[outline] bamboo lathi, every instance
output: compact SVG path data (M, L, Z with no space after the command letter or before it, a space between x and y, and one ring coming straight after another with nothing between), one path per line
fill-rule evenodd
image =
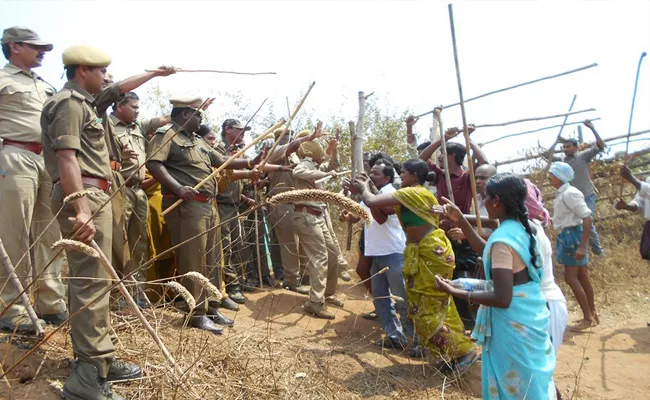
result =
M526 118L502 123L484 124L479 125L475 125L475 128L482 128L501 127L519 123L528 122L539 121L543 120L556 118L565 117L565 122L568 117L574 115L589 112L596 111L594 108L590 108L588 109L560 114L541 117Z
M225 74L248 75L274 75L278 73L274 72L248 72L228 71L209 69L191 69L175 68L175 72L199 73L216 73ZM145 69L145 72L153 72L157 71L157 69Z
M30 303L29 299L24 290L24 288L15 272L14 268L3 244L2 239L0 239L0 261L3 265L6 273L14 287L16 291L20 293L20 298L22 303L25 308L30 319L33 324L37 336L40 337L44 336L44 331L38 321L38 318L33 308Z
M193 188L197 190L210 180L213 179L222 171L234 160L242 155L250 148L261 141L267 138L270 133L272 135L274 130L282 126L286 121L282 119L270 128L263 134L259 136L253 140L247 145L229 158L220 166L214 170L211 174L201 181ZM162 212L162 216L165 216L184 201L183 199L180 199L173 204Z
M260 169L264 167L282 139L287 133L293 121L310 93L316 82L313 81L299 103L294 111L291 115L284 129L280 135L275 141L273 145L264 159L260 165Z
M466 148L470 177L470 182L475 213L477 220L477 232L480 236L482 233L482 228L475 180L473 156L471 153L471 149L470 140L467 122L464 102L462 88L458 55L456 39L452 4L448 4L448 8L450 24L456 73L460 102L461 111Z
M492 91L464 100L465 103L479 99L484 97L518 88L532 84L559 77L590 69L599 65L596 63L594 63L589 65L578 68L564 72L548 76L518 84L504 88ZM442 106L442 109L444 109L460 105L458 101L457 103ZM418 118L433 113L435 109L424 113L415 117Z

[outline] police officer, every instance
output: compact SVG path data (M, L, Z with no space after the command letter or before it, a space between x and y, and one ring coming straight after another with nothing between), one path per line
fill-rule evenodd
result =
M142 120L138 120L139 112L139 97L133 92L127 92L115 103L113 112L109 117L109 122L115 134L120 147L125 155L122 159L120 172L125 181L135 171L135 175L126 183L124 209L124 220L130 257L123 272L129 274L145 261L147 254L148 237L147 232L148 208L148 198L141 186L145 176L145 169L143 165L146 159L148 139L148 135L162 126L171 122L171 116L160 117ZM138 282L144 282L146 277L143 271L137 271L134 276ZM144 299L138 299L141 307L145 306Z
M172 244L176 245L201 233L210 232L180 246L176 251L180 275L194 270L208 277L216 268L215 242L216 234L214 229L216 218L213 202L217 193L217 178L210 179L198 190L193 188L212 173L212 167L221 165L225 160L223 156L210 147L196 134L202 119L202 114L199 109L202 103L201 98L191 97L177 97L170 100L173 106L171 125L158 130L150 142L147 169L162 184L163 202L163 209L167 209L179 199L185 200L165 216L172 239ZM192 280L182 279L182 283L195 298L197 306L188 316L190 326L220 334L223 328L216 323L222 322L224 316L208 304L205 291ZM228 168L236 169L253 168L252 160L238 159L230 163ZM259 173L255 169L251 173L251 178L259 178Z
M50 246L60 237L60 230L56 222L46 229L46 225L54 218L48 203L52 182L46 170L42 155L40 117L44 102L54 94L54 89L31 69L41 66L45 53L52 50L52 44L41 40L33 30L21 27L12 27L4 30L1 42L4 55L9 61L0 72L0 137L3 141L0 151L0 203L4 209L0 216L0 237L18 276L25 287L31 281L32 273L31 257L27 253L30 242L30 231L33 239L43 234L43 238L36 243L34 250L36 268L40 270L54 257ZM62 257L52 262L47 271L37 283L35 296L37 309L42 319L38 322L44 325L44 321L57 325L68 319L64 300L65 288L61 280ZM15 303L0 320L0 328L25 332L35 332L22 303ZM19 293L9 280L3 268L0 272L0 298L3 305L15 299Z
M57 218L63 236L86 242L94 240L106 255L110 258L111 242L111 205L108 201L111 175L110 164L104 130L94 108L95 95L100 92L111 57L105 53L90 46L73 46L62 53L68 81L62 90L45 103L41 118L42 139L45 164L54 184L50 203L53 209L60 209L65 196L84 190L92 190L94 195L80 198L62 208ZM73 350L77 360L63 389L63 397L71 399L124 399L119 395L113 392L109 380L119 379L125 375L133 376L141 374L139 367L123 362L111 373L115 350L110 338L109 293L110 277L98 259L77 251L67 250L67 258L70 271L68 285L69 308L71 313L77 313L70 321ZM92 307L85 308L92 302Z

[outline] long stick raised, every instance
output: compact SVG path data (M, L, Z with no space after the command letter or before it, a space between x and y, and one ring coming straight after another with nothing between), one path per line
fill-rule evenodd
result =
M646 52L643 52L640 57L637 68L632 102L629 121L628 128L628 134L626 140L626 147L625 152L624 165L626 166L628 161L629 141L631 131L634 109L639 77L641 69L642 62L647 54ZM621 178L621 183L620 187L619 198L622 198L623 189L624 183L623 178Z
M446 141L445 133L443 128L441 116L441 109L437 109L434 112L434 124L437 124L440 130L441 151L443 158L443 165L445 177L446 184L448 192L449 199L455 204L455 200L453 190L451 183L447 154Z
M254 139L250 143L226 160L222 165L217 168L208 176L197 184L193 189L197 190L210 180L213 179L222 171L234 160L242 155L250 148L261 141L266 139L268 135L273 133L274 130L282 126L286 121L282 119L270 128L263 134ZM173 204L162 212L162 217L166 215L184 201L183 199L180 199Z
M455 65L459 93L463 127L467 153L470 177L470 182L472 193L472 198L475 210L475 214L477 219L477 231L480 237L482 233L482 226L479 209L474 171L474 167L473 154L470 153L471 148L464 103L461 80L458 56L456 39L452 4L448 4L448 8L452 40Z
M589 112L596 111L594 108L587 109L560 114L553 115L542 117L527 118L501 123L475 125L475 128L480 128L501 127L514 124L526 122L537 121L556 118L565 117L564 122L565 123L569 116Z
M468 99L464 101L465 103L485 97L491 95L503 92L528 85L563 76L589 69L598 66L597 62L589 65L568 71L556 74L533 80L501 89L482 94ZM455 106L460 105L460 103L453 103L453 104L442 106L443 109L449 108ZM415 117L418 118L430 114L434 112L434 110L431 110Z
M189 69L175 68L176 72L202 73L218 73L225 74L248 75L275 75L277 72L247 72L227 71L208 69ZM146 69L145 72L153 72L158 70L156 69L154 70Z
M568 117L569 116L565 117L565 118L557 136L553 144L549 148L546 159L547 159L547 163L543 171L543 177L541 182L546 182L548 172L550 168L553 158L553 154L555 147L561 139L563 130L566 124ZM573 108L577 97L578 96L574 94L571 104L569 108L570 113Z
M560 128L564 126L568 126L585 123L582 121L575 121L569 123L561 124L550 126L545 127L512 134L505 135L482 143L483 146L494 143L501 140L513 137L515 137L538 132L551 129ZM588 119L592 122L601 120L601 117L594 118Z
M282 139L287 133L294 119L301 108L316 82L314 80L310 85L308 89L303 97L294 111L291 115L284 129L280 135L275 141L273 145L259 167L260 169L264 167Z

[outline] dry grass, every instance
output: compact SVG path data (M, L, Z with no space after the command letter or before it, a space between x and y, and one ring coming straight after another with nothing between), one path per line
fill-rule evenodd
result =
M185 372L183 381L192 386L202 399L332 399L389 398L412 399L473 399L480 394L480 366L474 366L467 375L459 379L441 374L425 362L411 360L390 350L382 351L369 342L380 334L376 325L362 321L358 314L371 310L372 304L363 300L364 292L360 285L351 290L344 310L337 310L337 320L330 322L315 321L300 311L304 298L282 290L253 294L244 309L235 315L236 327L218 336L185 327L183 315L168 305L158 304L157 308L144 311L145 315ZM605 256L593 259L591 269L601 318L621 320L637 318L641 312L636 304L650 295L645 279L648 266L638 255L638 244L643 220L640 215L625 214L623 219L606 218L617 213L609 201L600 201L598 205L599 216L605 219L597 224L606 250ZM130 399L187 399L193 397L172 376L163 356L131 311L112 311L112 325L118 337L116 348L118 356L142 366L146 374L139 381L115 383L115 390ZM57 398L56 384L60 385L68 375L72 351L67 328L61 331L11 374L6 382L0 381L0 398L49 400ZM0 333L0 340L14 345L0 344L0 362L6 369L36 342L32 338ZM617 194L614 166L596 165L594 170L601 197ZM347 229L334 219L341 247L345 248ZM565 292L571 308L577 308L561 276L561 271L556 270L556 277ZM592 392L575 386L575 399L595 398ZM352 267L356 264L357 235L348 258ZM548 206L552 206L553 195L548 187L543 187ZM580 371L573 381L580 382ZM332 216L339 215L333 208Z

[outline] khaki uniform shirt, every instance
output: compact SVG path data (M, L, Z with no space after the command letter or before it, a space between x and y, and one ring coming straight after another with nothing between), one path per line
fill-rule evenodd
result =
M324 189L324 183L316 184L315 181L328 176L328 173L321 171L316 163L310 157L306 157L300 161L297 166L293 169L292 174L295 181L295 189ZM319 202L302 202L301 205L305 205L317 209L323 209L326 204Z
M212 167L220 156L215 150L207 146L201 138L194 134L189 134L183 131L175 135L172 140L165 144L177 131L181 127L173 122L171 128L167 125L158 129L149 144L149 155L151 161L161 161L169 173L180 185L194 187L213 172ZM217 193L217 182L216 176L201 186L198 190L202 195L214 197ZM174 194L163 184L162 189L162 194Z
M97 114L101 120L102 125L105 131L106 142L108 146L110 160L122 163L122 148L117 139L114 127L110 122L109 116L107 112L108 108L116 102L120 100L120 89L118 83L113 83L100 92L97 96L95 102Z
M109 122L116 135L119 144L122 149L126 146L132 149L137 153L137 159L122 160L121 173L126 180L133 172L138 169L138 173L134 179L135 182L142 182L145 177L145 168L139 168L145 163L147 152L147 143L148 145L147 133L151 132L159 128L163 123L162 118L156 118L139 121L131 124L127 124L123 122L112 113L109 117Z
M47 99L54 95L55 90L34 72L28 73L13 65L8 63L0 71L0 138L23 142L41 143L41 127L40 122L43 106Z
M284 172L275 172L269 173L269 187L268 194L273 195L294 189L294 180L291 171L286 171ZM287 165L291 165L291 159L286 156L286 151L289 145L287 144L276 147L273 153L269 156L268 163L272 164ZM296 165L299 161L297 159Z
M71 82L67 82L61 91L49 99L44 105L40 122L41 126L44 161L48 172L54 183L60 179L56 156L56 150L76 150L78 163L81 170L81 175L109 180L111 176L108 151L105 139L105 133L94 106L94 98L90 93Z
M240 198L242 191L242 185L240 180L228 182L226 190L219 192L216 198L218 204L229 204L238 205L241 203ZM218 153L227 158L229 158L231 154L227 154L227 149L224 143L216 143L215 149ZM227 179L227 175L221 179Z

